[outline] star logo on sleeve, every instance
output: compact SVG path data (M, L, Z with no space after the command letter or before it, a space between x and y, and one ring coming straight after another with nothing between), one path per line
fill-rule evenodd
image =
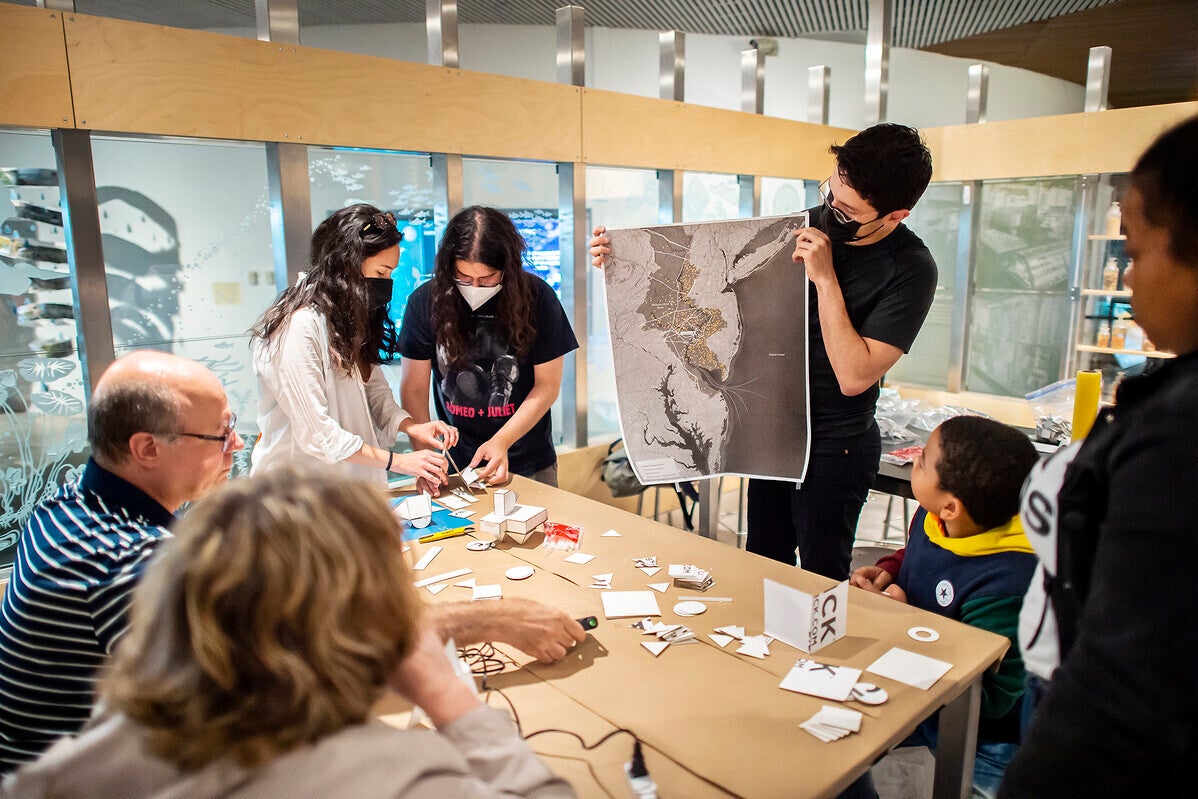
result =
M935 597L938 604L942 607L948 607L953 602L954 596L954 589L952 583L947 580L941 580L937 585L935 589Z

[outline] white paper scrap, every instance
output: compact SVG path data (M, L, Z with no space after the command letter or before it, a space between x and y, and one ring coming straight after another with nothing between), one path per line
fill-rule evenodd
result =
M447 583L440 583L426 586L426 589L430 592L435 595L449 586Z
M644 647L656 657L660 655L662 651L669 647L669 642L653 641L651 642L642 642L642 646Z
M442 506L450 510L460 510L468 507L469 503L460 497L454 494L446 494L437 498L436 502Z
M585 554L580 552L576 552L565 558L565 562L582 565L587 563L595 557L594 555Z
M414 583L414 586L418 588L469 574L473 571L468 568L462 568L423 579Z
M825 704L817 714L812 717L811 721L827 726L831 726L853 732L860 732L863 716L860 711Z
M473 591L472 601L489 600L496 600L502 598L502 587L497 584L492 585L478 585L474 586Z
M783 689L838 701L844 701L848 698L862 671L850 667L829 665L806 659L799 659L779 685Z
M929 689L932 685L952 668L952 664L902 649L894 647L865 668L871 673L890 678L902 683L925 690Z
M443 549L444 547L433 545L428 550L412 568L415 571L423 571Z
M713 633L707 636L711 639L721 648L725 647L734 640L731 636Z
M715 632L728 635L737 640L743 640L745 633L745 627L740 626L727 625L723 627L715 628Z
M651 577L662 569L659 567L640 567L640 570L647 576Z
M606 619L653 616L660 616L661 614L655 595L650 591L608 591L601 595Z
M450 511L449 515L456 518L468 518L476 513L472 510L464 509Z
M601 537L622 537L620 533L613 529L610 529L605 532L601 534Z
M658 592L663 593L667 591L669 587L670 583L652 583L647 586Z
M610 583L613 579L614 573L605 573L591 576L594 581L599 582L606 582Z
M464 581L454 583L454 587L459 587L473 589L476 585L476 578L471 578Z

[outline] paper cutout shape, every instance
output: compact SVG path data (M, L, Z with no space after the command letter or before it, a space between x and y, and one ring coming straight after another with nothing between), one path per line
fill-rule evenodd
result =
M595 589L610 589L613 576L613 573L604 573L606 574L592 575L593 583L588 587Z
M502 596L502 589L500 585L496 584L492 585L478 585L474 586L473 591L472 601L491 600L499 600Z
M649 591L608 591L601 595L606 619L651 616L660 616L661 614L654 594Z
M462 518L462 519L471 517L475 513L473 510L463 509L458 510L454 510L450 512L450 516L457 518Z
M669 587L670 583L652 583L647 586L660 593L663 593L667 591Z
M435 595L441 591L448 587L449 583L439 583L425 586L428 591Z
M866 671L924 690L928 689L952 668L952 664L902 649L895 646L867 667Z
M640 567L640 569L645 575L650 577L654 575L662 569L659 567Z
M848 582L844 581L822 593L810 594L765 578L764 583L764 610L765 632L780 641L808 653L814 653L844 636L847 631L848 606L847 599Z
M443 547L435 545L430 547L420 560L412 567L413 571L423 571L443 549Z
M465 509L470 504L460 497L454 494L445 494L437 499L436 503L448 509L455 511Z
M425 578L414 583L415 588L424 587L439 582L470 574L472 570L468 568L461 568L452 571Z
M470 579L456 583L455 582L455 587L459 587L473 589L476 585L476 578L470 578Z
M888 693L883 689L871 683L858 681L854 686L850 694L850 700L859 702L868 705L880 705L884 703L888 700Z
M820 711L804 722L800 726L814 736L826 743L833 741L860 730L863 715L858 711L827 705L823 705Z
M576 552L565 558L565 562L582 565L587 563L595 557L594 555L586 554L580 552Z
M713 633L707 636L712 640L721 648L725 647L734 640L731 636Z
M741 626L727 625L723 627L715 628L715 632L728 635L737 640L743 640L745 633L745 628Z
M620 533L613 529L610 529L601 534L601 537L622 537Z
M860 670L845 666L836 666L807 659L799 659L778 686L783 689L838 701L844 701L848 699L853 688L861 674Z
M770 654L768 648L768 644L773 640L764 635L759 635L755 636L742 636L742 644L737 651L740 654L745 654L759 659L763 659Z
M641 642L641 645L654 655L656 657L660 655L670 645L668 642L656 641L651 642Z
M657 567L657 560L655 556L650 556L648 557L644 557L634 558L634 565L639 568L650 568Z

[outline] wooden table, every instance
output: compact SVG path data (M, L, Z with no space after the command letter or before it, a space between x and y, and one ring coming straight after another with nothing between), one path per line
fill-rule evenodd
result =
M1007 639L850 587L848 635L815 654L815 660L863 669L894 645L955 664L952 669L927 692L868 673L861 677L887 689L890 701L877 707L846 703L866 715L861 732L826 745L798 727L828 701L783 690L777 684L804 653L775 641L764 661L734 653L735 643L723 650L705 636L719 625L743 625L749 634L762 633L764 577L814 593L834 584L828 579L517 477L510 487L519 492L519 503L547 506L551 520L584 527L582 552L597 556L584 566L565 562L567 553L540 548L540 533L520 547L507 540L485 553L467 551L462 537L436 542L445 549L416 579L467 566L479 584L501 584L505 597L524 596L561 607L573 616L598 615L599 627L564 659L547 667L507 650L518 668L490 678L487 685L501 688L519 715L525 734L548 727L573 730L590 743L615 728L629 728L647 747L648 768L665 796L834 797L930 715L942 708L934 794L939 799L967 796L971 779L982 674L1000 660L1008 645ZM671 612L679 596L695 593L672 587L657 596L662 622L687 624L699 635L699 644L673 645L656 658L639 644L655 639L629 627L632 619L604 620L599 590L588 588L592 575L613 572L612 590L648 590L647 583L667 582L670 563L692 563L712 572L716 582L707 594L735 598L732 603L710 603L705 614L685 619ZM567 735L553 733L535 737L533 743L585 795L620 795L624 780L620 767L631 751L630 737L622 734L590 753ZM421 589L431 602L469 600L471 592L451 585L435 596ZM942 635L935 643L918 643L906 634L914 626L933 627ZM633 566L632 558L655 555L662 570L650 578ZM505 569L522 563L536 567L534 577L521 581L506 580ZM596 776L584 776L575 763L553 757L583 757ZM490 510L489 495L474 507L480 516ZM413 544L413 562L427 545ZM610 527L622 537L600 537Z

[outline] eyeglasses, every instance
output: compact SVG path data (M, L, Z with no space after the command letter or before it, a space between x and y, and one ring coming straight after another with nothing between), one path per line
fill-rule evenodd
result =
M389 212L376 213L371 216L370 220L365 223L361 231L361 236L364 237L370 233L380 234L396 228L396 219L393 213Z
M470 287L475 286L489 288L498 285L502 282L502 271L497 271L493 274L479 277L464 276L458 272L454 279L455 284L465 287Z
M179 432L174 435L190 437L210 441L221 442L223 445L222 454L226 454L232 450L236 441L236 433L235 428L237 420L236 413L230 415L230 419L228 423L226 431L224 435L213 435L185 432Z
M842 224L848 224L852 223L865 224L876 221L881 217L881 213L875 214L875 219L864 222L860 222L854 218L846 214L838 208L833 205L835 199L831 191L829 177L819 185L818 190L824 206L827 210L831 212L836 220Z

